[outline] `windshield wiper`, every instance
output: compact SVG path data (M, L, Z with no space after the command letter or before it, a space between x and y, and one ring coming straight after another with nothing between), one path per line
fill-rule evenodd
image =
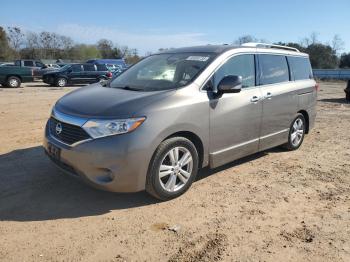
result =
M142 89L135 88L128 86L118 86L113 88L125 89L123 90L137 91L141 91Z

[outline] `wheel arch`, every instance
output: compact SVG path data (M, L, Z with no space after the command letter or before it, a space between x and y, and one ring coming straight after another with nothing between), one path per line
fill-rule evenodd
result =
M19 79L22 83L22 77L20 75L12 74L10 76L9 74L6 78L6 80L7 82L10 77L15 77L19 78Z
M63 78L66 79L67 83L69 78L67 77L69 76L61 75L56 75L55 77L54 75L54 79L57 81L59 78Z
M203 164L204 156L204 148L203 143L200 137L194 133L190 131L179 131L177 132L172 134L166 137L162 142L170 138L175 137L182 137L186 138L192 142L196 148L198 153L199 163L199 168L201 168Z
M307 111L305 110L301 110L297 112L301 114L304 116L306 122L305 133L308 134L309 132L309 115Z

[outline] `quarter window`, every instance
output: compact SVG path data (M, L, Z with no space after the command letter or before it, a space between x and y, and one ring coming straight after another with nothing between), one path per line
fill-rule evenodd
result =
M231 58L222 66L217 70L214 76L214 85L217 87L220 81L226 76L231 75L242 76L242 88L245 88L255 86L255 62L254 55L239 55Z
M289 81L289 71L287 61L285 56L279 55L259 55L259 62L261 70L261 75L260 82L261 85L265 85L278 83L285 82Z
M97 67L97 71L108 71L107 66L104 64L97 64L96 67Z
M294 80L299 80L312 79L313 77L311 65L309 59L305 57L288 57L288 62L291 70L292 76Z

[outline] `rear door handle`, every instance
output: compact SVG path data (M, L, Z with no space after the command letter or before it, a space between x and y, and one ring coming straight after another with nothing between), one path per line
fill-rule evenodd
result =
M272 93L271 92L267 92L266 97L264 98L271 99L272 97Z
M251 99L251 103L252 101L254 103L259 101L260 99L261 98L257 96L253 96Z

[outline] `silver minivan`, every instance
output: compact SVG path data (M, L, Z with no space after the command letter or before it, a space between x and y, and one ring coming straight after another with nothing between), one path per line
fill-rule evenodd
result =
M43 145L47 154L55 164L71 175L78 177L98 188L116 192L133 192L145 190L158 199L165 200L174 198L184 193L195 179L199 169L207 166L214 168L242 157L283 144L288 151L298 149L302 143L305 135L313 127L316 113L315 108L318 85L314 81L308 55L288 47L256 43L250 43L242 46L214 45L174 49L148 56L103 86L97 83L74 91L58 100L47 123Z

